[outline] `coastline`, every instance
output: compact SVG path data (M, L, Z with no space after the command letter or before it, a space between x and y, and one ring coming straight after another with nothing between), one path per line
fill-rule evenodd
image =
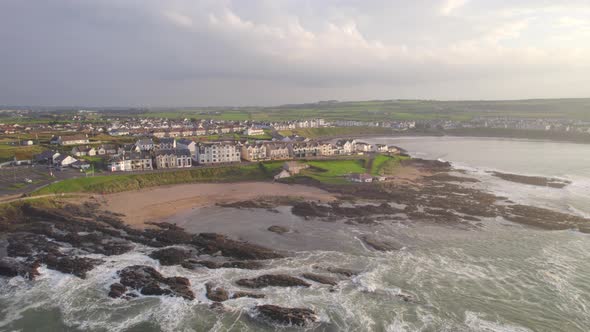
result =
M325 202L330 202L337 199L337 195L318 188L299 184L289 184L265 182L236 182L232 183L204 183L169 185L104 195L97 195L93 198L98 200L105 209L125 215L122 219L129 225L142 228L148 222L159 221L163 219L192 209L247 200L253 200L265 197L294 197Z

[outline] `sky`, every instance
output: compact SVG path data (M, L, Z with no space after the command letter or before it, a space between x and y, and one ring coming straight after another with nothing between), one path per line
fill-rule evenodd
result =
M402 98L454 100L590 97L590 0L274 0L0 0L0 105L73 106L221 106L272 105L332 100L397 99Z

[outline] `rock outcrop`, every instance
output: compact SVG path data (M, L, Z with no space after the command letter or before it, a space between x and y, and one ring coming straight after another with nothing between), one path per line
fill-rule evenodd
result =
M256 307L256 311L263 317L269 320L282 325L289 325L304 326L317 320L317 316L313 310L305 308L287 308L274 305L261 305Z
M141 265L134 265L125 268L118 272L120 279L120 284L139 291L144 295L166 295L182 297L189 300L193 300L195 298L194 294L190 288L190 282L187 278L181 277L165 277L152 267Z
M254 288L262 288L271 286L282 287L308 287L312 285L303 280L298 278L287 275L281 274L267 274L255 278L249 279L241 279L235 282L236 284L243 287Z

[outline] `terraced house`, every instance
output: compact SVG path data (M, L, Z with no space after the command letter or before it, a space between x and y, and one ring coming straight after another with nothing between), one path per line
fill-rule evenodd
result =
M112 172L125 171L140 171L153 170L152 158L149 154L144 152L145 153L132 153L124 154L117 156L113 157L110 161L108 165L108 169Z
M183 168L192 167L192 159L189 149L165 149L163 150L157 150L155 153L155 158L156 168L160 169L173 168Z
M317 143L307 142L301 143L293 143L290 147L290 153L293 158L305 158L316 157L320 155L320 152Z
M286 160L291 158L290 150L287 144L270 143L266 145L266 149L268 158L272 160Z
M242 159L249 161L258 161L265 160L269 159L267 152L268 152L267 145L259 143L257 144L246 144L241 147Z

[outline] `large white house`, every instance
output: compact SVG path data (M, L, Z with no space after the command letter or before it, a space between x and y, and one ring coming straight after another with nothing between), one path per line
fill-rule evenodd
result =
M244 134L250 136L255 136L264 135L265 133L263 129L259 128L250 127L244 131Z
M241 147L241 152L243 160L252 161L257 161L264 160L268 159L267 150L267 146L264 144L246 144Z
M74 135L70 136L60 136L56 139L58 144L63 146L72 145L82 145L89 144L89 140L87 136L88 135Z
M217 142L215 143L203 143L198 146L196 158L199 164L212 164L225 163L240 162L241 155L239 147L231 143Z
M124 171L138 171L151 170L153 169L152 160L149 154L143 153L129 153L121 156L117 156L110 160L108 167L111 172Z
M168 149L164 150L160 150L156 151L155 156L155 161L157 169L174 168L184 168L192 166L192 159L189 150L185 149L179 149L171 150Z

